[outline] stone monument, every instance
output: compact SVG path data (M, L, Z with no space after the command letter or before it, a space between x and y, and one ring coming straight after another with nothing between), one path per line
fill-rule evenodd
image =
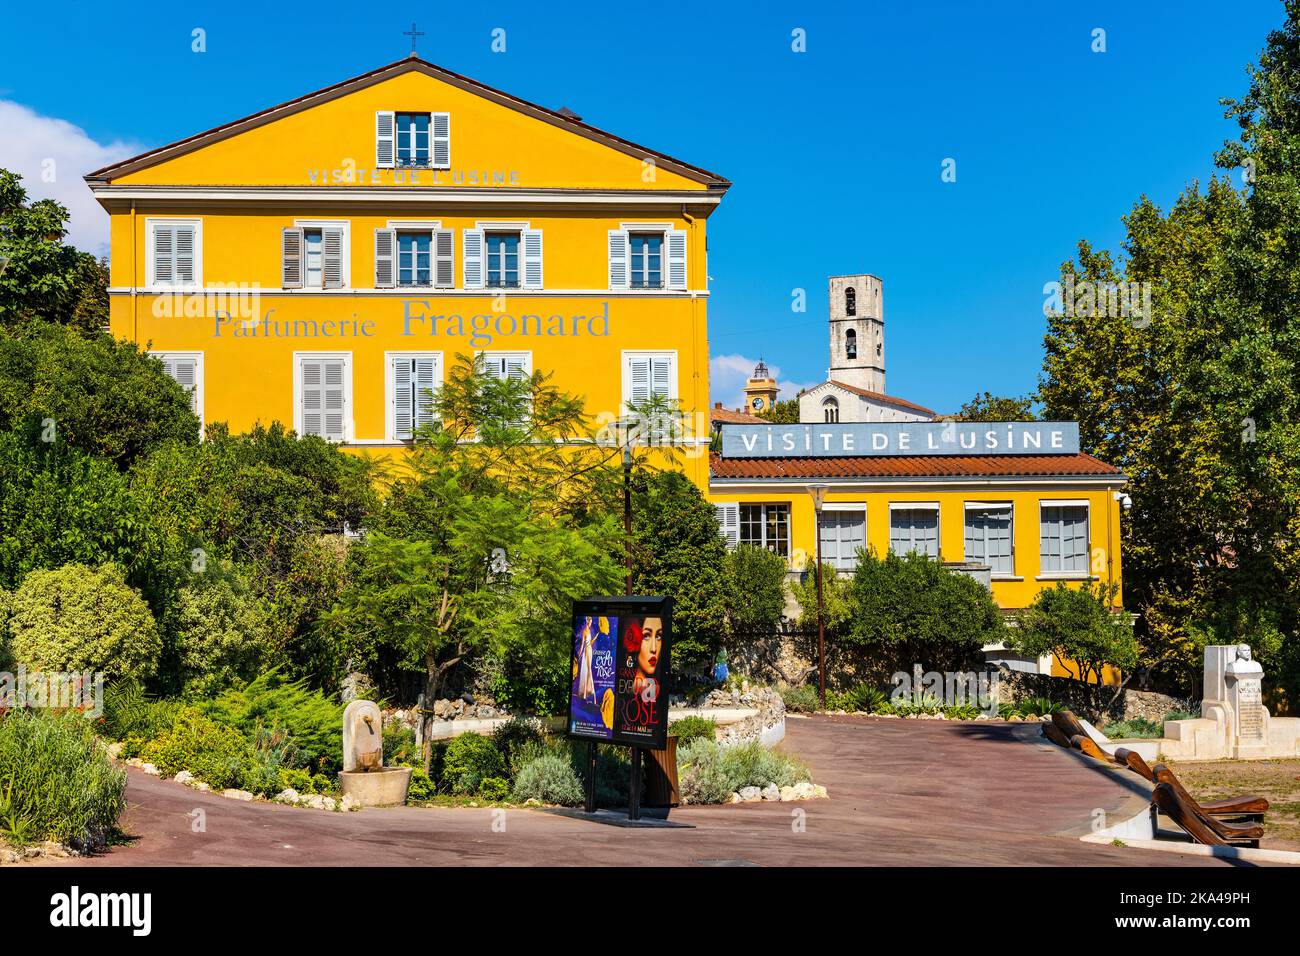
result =
M390 806L405 804L411 773L411 768L383 766L383 724L381 711L374 702L366 700L354 700L345 707L343 718L343 770L339 777L343 796L350 796L359 806Z
M1247 644L1206 646L1204 659L1202 718L1165 723L1165 739L1160 742L1160 753L1167 757L1196 760L1239 759L1300 756L1300 718L1273 718L1263 704L1262 685L1264 673Z

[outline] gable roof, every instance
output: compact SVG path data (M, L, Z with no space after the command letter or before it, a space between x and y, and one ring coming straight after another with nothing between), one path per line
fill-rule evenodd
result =
M1059 455L982 455L797 457L777 458L725 458L715 452L710 455L711 477L715 479L798 480L812 478L837 478L890 479L1028 477L1057 478L1110 476L1122 481L1123 476L1119 469L1086 453Z
M834 386L871 400L903 408L933 417L937 417L937 413L933 410L901 398L865 389L835 380L829 380L806 390L806 393L811 393L826 386Z
M556 111L522 99L413 56L398 61L319 90L90 172L84 178L89 182L104 182L145 168L309 108L409 72L419 72L637 158L653 157L659 166L702 184L713 191L724 192L732 183L723 177L655 150L649 149L583 122L569 111Z
M710 411L710 421L714 424L772 424L768 420L743 411L725 408L720 403L716 403Z

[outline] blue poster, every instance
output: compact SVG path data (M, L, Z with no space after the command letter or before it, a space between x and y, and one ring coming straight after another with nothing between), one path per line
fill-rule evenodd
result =
M615 691L615 646L619 623L617 617L582 615L575 618L572 680L570 693L569 732L587 738L612 739L614 731Z

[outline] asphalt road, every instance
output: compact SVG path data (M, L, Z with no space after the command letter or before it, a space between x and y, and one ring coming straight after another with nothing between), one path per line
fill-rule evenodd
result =
M715 865L1028 865L1115 866L1224 865L1211 859L1079 842L1097 813L1131 813L1148 788L1134 775L1102 768L1056 746L1031 740L1029 726L991 722L906 721L843 717L790 718L784 747L804 759L831 794L828 800L683 808L672 812L672 820L695 825L692 829L626 829L572 819L534 809L402 808L336 813L228 800L130 770L124 827L135 841L95 858L54 865L88 866L411 865L597 865L620 864ZM205 810L205 832L192 832L191 811Z

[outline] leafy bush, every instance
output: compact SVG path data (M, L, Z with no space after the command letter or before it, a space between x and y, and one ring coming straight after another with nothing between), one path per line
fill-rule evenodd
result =
M683 802L689 804L712 804L725 802L733 792L728 778L720 766L718 746L714 742L698 738L678 748L679 784Z
M169 777L186 769L214 789L241 788L254 764L249 742L237 729L219 723L194 710L188 710L182 714L173 727L145 745L141 754L142 759L157 766L161 773Z
M480 785L479 796L490 801L503 801L511 794L511 784L501 777L490 777L484 779Z
M175 635L178 679L183 692L190 696L210 696L231 686L249 681L260 671L267 626L268 612L266 603L250 592L247 580L230 563L213 560L202 575L196 575L188 586L181 589L168 616L167 629Z
M86 849L103 845L125 805L126 772L114 767L98 742L90 722L73 714L56 715L45 711L15 710L0 718L0 831L17 843L50 839Z
M156 700L148 696L138 681L126 679L113 682L105 688L103 714L98 728L101 734L110 740L123 741L130 739L149 740L173 726L184 708L178 701ZM126 756L138 756L137 752Z
M1025 718L1046 716L1066 710L1065 705L1054 701L1046 697L1032 697L1021 700L1016 706L1016 713Z
M244 776L243 788L256 794L273 795L283 788L281 783L283 771L295 767L297 760L297 750L289 734L282 729L259 727L255 731Z
M846 691L838 692L827 692L827 707L832 710L861 711L869 713L881 712L889 709L889 696L877 688L865 684L861 684Z
M338 788L337 778L318 773L314 774L304 768L281 768L276 792L289 787L300 794L318 794L327 795L336 792Z
M1118 588L1085 583L1075 589L1059 581L1056 587L1040 591L1021 615L1018 627L1009 632L1008 645L1021 654L1032 657L1050 654L1063 661L1072 663L1078 679L1100 684L1106 666L1129 670L1137 664L1139 649L1129 616L1111 605Z
M1201 714L1179 709L1174 709L1167 713L1163 719L1166 722L1193 719L1199 719Z
M691 715L672 722L669 728L669 732L678 738L677 746L679 750L694 740L701 739L712 741L716 740L716 722L711 719Z
M522 803L531 799L545 803L566 806L576 806L582 804L584 799L583 788L570 762L560 755L542 755L531 760L522 766L515 779L513 790L514 801Z
M472 733L465 733L454 738L449 744L443 761L442 786L454 794L477 795L485 779L493 777L503 777L507 775L506 763L502 754L491 739Z
M408 790L408 800L419 801L429 801L436 795L436 788L430 776L420 766L412 769Z
M1163 725L1143 718L1132 718L1130 719L1108 723L1105 727L1105 733L1107 737L1113 739L1136 738L1159 738L1163 736Z
M296 749L301 765L317 770L332 772L340 768L342 758L341 747L342 708L324 693L308 688L304 681L288 682L274 669L258 677L241 689L227 690L212 700L198 703L199 710L213 721L238 730L245 738L252 739L260 725L285 731Z
M386 766L422 766L422 758L421 749L417 743L414 730L403 723L389 722L383 730L383 761Z
M782 620L785 606L785 578L787 570L786 560L769 549L748 545L741 545L727 553L723 566L723 579L728 619L733 634L762 636L774 632Z
M96 568L73 564L51 571L30 572L13 595L9 650L13 660L33 671L101 671L114 676L146 679L154 673L162 644L149 607L135 590L126 583L121 567L109 563Z
M961 705L954 705L945 707L943 713L946 718L956 720L976 720L982 715L983 711L977 706L973 704L963 704Z
M854 605L851 623L840 638L826 646L832 668L847 669L878 684L897 671L909 671L919 662L928 670L959 672L983 667L982 646L1003 638L1003 617L987 588L970 577L950 571L930 558L915 554L900 556L891 552L882 559L867 551L861 555L853 579L852 599Z
M945 706L936 696L929 694L923 694L918 700L915 696L901 697L890 701L889 712L904 718L922 715L932 716L941 713Z
M498 726L491 736L491 740L503 757L507 769L516 773L523 764L525 757L535 755L537 748L543 745L544 737L539 721L515 717Z
M810 779L809 771L800 761L782 752L767 748L760 743L754 741L720 748L719 768L726 778L731 791L735 791L747 786L764 787L771 783L782 787Z
M818 689L810 685L801 685L799 686L784 686L778 687L778 692L782 698L787 711L795 713L815 713L820 707Z

